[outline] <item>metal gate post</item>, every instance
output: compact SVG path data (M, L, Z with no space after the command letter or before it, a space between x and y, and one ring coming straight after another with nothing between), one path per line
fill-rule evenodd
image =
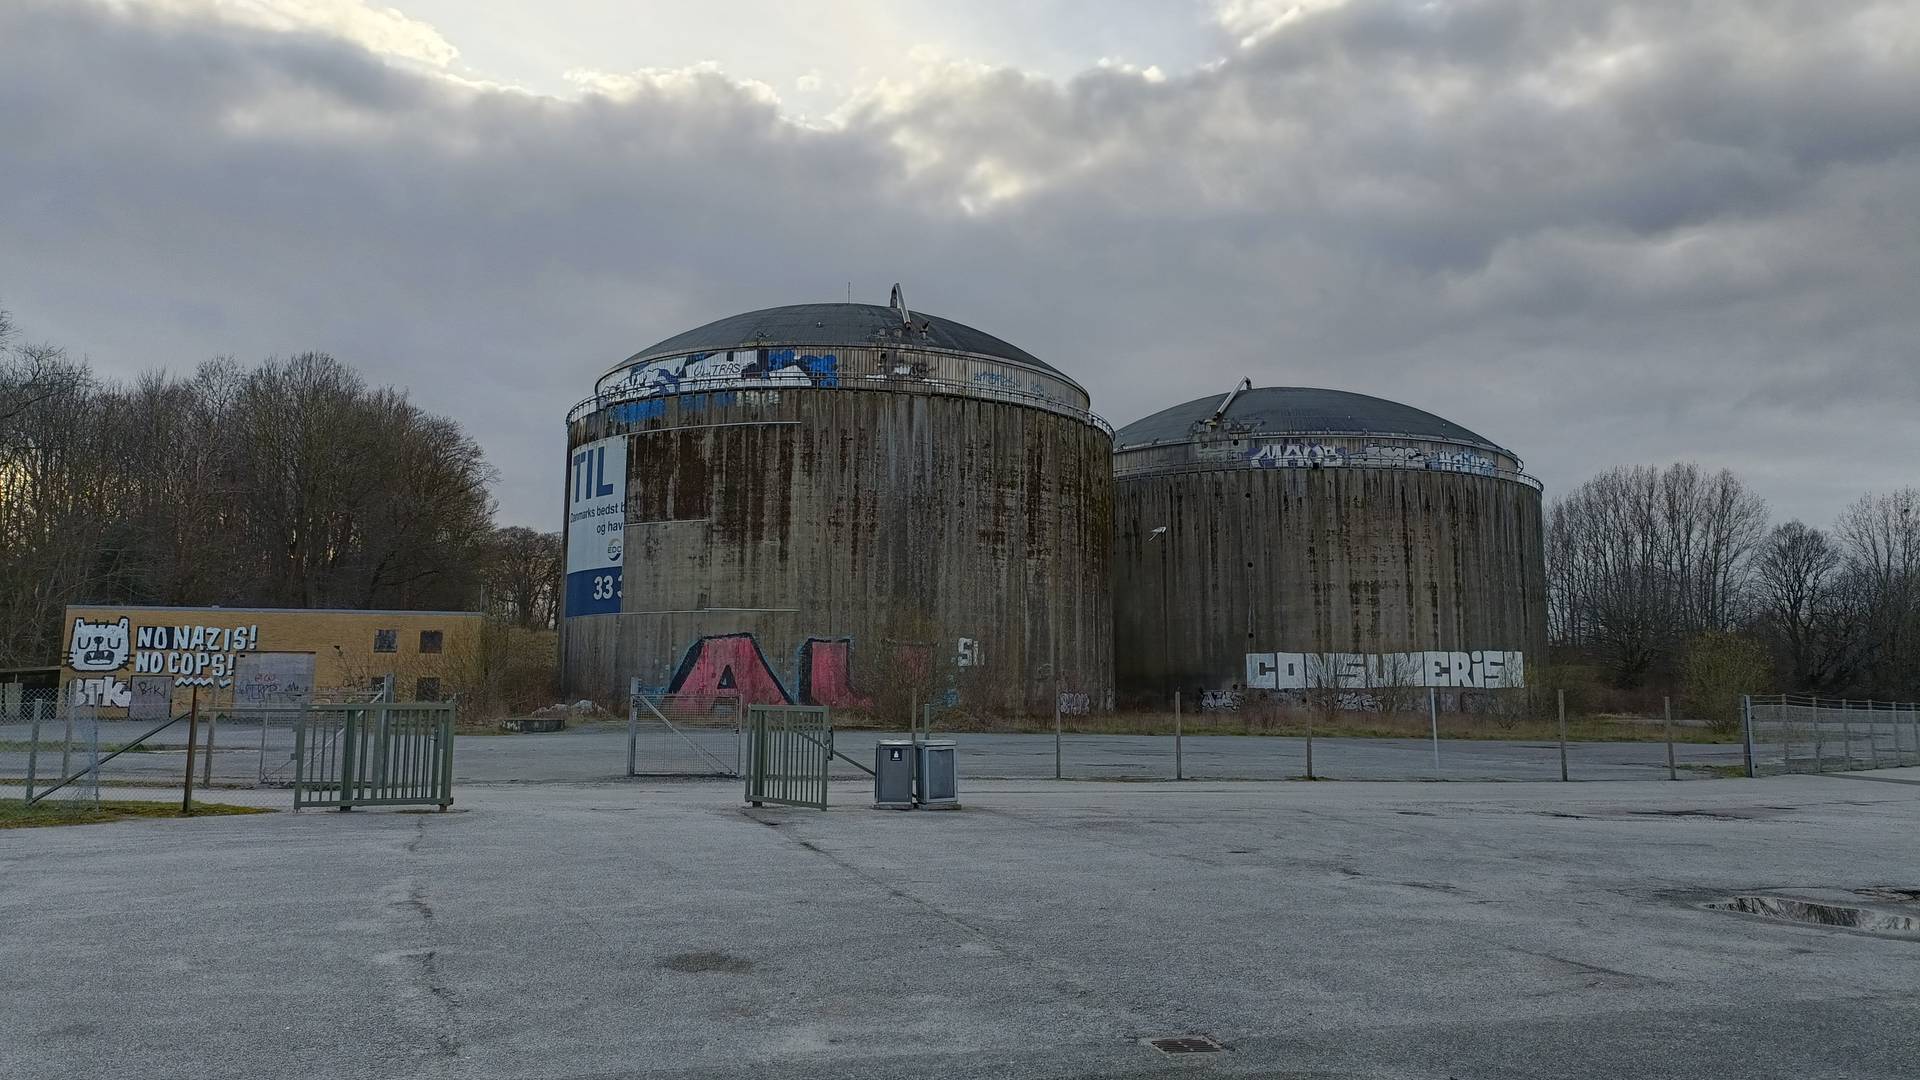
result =
M343 721L340 748L338 758L340 764L339 795L339 811L346 812L351 811L355 775L357 767L357 735L355 719L360 710L350 707L343 711Z
M302 806L305 787L307 721L310 714L304 710L294 716L294 770L293 801L296 809ZM264 726L266 721L263 716L263 761L265 739Z
M448 709L442 715L439 725L441 745L439 749L440 757L440 782L438 796L439 810L444 811L452 805L452 776L454 741L455 737L454 728L455 713L453 709Z

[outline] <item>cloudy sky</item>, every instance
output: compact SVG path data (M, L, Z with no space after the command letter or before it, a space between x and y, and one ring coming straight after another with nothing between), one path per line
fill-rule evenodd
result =
M500 467L503 517L557 528L565 411L609 364L666 335L739 310L847 295L880 303L898 280L912 305L996 332L1075 375L1115 423L1252 378L1259 384L1324 385L1389 396L1447 416L1515 449L1555 492L1613 464L1695 460L1740 471L1782 514L1822 523L1861 493L1920 481L1920 0L844 0L834 4L779 0L0 0L0 302L32 338L61 342L108 374L324 349L468 424Z

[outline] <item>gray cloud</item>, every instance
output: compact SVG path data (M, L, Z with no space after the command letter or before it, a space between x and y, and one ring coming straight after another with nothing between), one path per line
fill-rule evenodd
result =
M1396 4L1356 1L1293 20L1209 68L1160 80L1100 69L1061 83L1009 71L943 70L918 87L862 99L831 130L796 126L763 93L712 72L638 79L625 96L558 100L394 67L342 40L67 3L9 5L0 21L0 297L30 332L83 350L108 372L325 348L468 423L503 469L502 506L514 520L553 525L564 412L606 364L689 325L751 307L855 293L876 300L896 278L914 303L1014 340L1079 377L1117 422L1236 380L1342 386L1427 407L1512 446L1556 489L1612 464L1690 458L1743 471L1783 512L1822 521L1865 489L1913 482L1920 315L1909 294L1920 275L1920 15L1910 3L1685 2Z

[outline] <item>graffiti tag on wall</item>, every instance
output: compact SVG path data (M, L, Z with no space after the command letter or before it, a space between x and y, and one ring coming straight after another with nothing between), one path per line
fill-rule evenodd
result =
M796 656L797 692L791 692L769 662L754 634L745 632L703 637L689 646L665 691L692 699L711 698L720 693L737 693L746 704L799 704L838 707L865 707L872 702L855 690L851 670L852 643L849 639L808 638Z
M1239 692L1230 690L1203 690L1200 705L1201 711L1238 711L1242 704L1242 696Z
M1299 689L1322 688L1354 689L1405 687L1499 689L1524 687L1524 655L1519 651L1427 651L1375 654L1345 653L1246 653L1246 687L1253 689Z
M645 397L748 386L811 386L832 387L838 385L838 356L831 354L809 354L792 349L729 350L660 358L636 364L601 380L597 393L618 397Z
M1260 468L1362 467L1422 469L1492 475L1498 471L1497 461L1489 457L1464 450L1427 450L1415 447L1387 445L1369 445L1359 448L1299 441L1259 443L1249 448L1247 456L1251 463Z

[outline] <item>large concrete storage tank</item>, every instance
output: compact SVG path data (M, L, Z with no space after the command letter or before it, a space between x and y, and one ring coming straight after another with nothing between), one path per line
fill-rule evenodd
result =
M1444 707L1473 708L1524 687L1527 662L1544 660L1545 600L1541 489L1512 452L1457 424L1418 409L1354 392L1244 384L1234 391L1188 401L1127 425L1115 435L1115 618L1117 689L1123 703L1164 704L1177 688L1209 704L1232 705L1246 695L1302 698L1312 688L1342 689L1350 706L1425 704L1426 687L1439 688Z
M632 677L653 690L694 695L738 689L749 701L871 706L903 680L919 681L941 697L991 709L1051 709L1057 651L1061 689L1101 706L1111 703L1111 431L1088 410L1088 394L1065 374L1005 341L957 322L908 310L896 289L892 305L806 304L742 313L669 338L615 366L568 418L568 574L562 633L563 678L570 694L620 702Z

